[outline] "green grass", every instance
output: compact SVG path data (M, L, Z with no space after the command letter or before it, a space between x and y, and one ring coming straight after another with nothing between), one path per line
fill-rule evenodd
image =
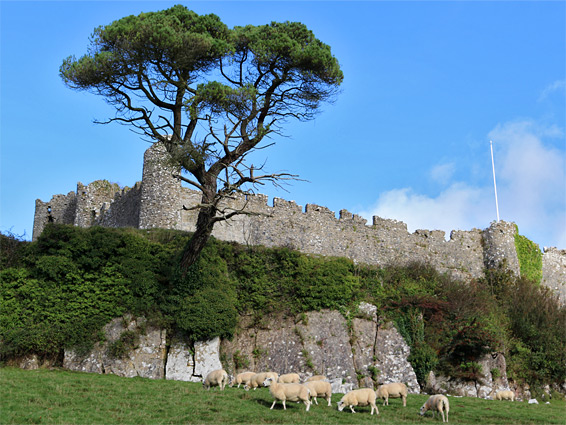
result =
M391 424L441 424L438 414L434 420L431 414L421 417L417 414L420 407L426 399L427 395L408 395L407 408L403 408L400 399L391 399L389 407L378 404L380 415L371 417L368 407L358 407L356 415L345 410L338 413L336 405L342 394L335 394L332 399L333 407L327 407L324 400L306 412L303 404L289 403L285 412L280 404L270 411L272 399L267 389L246 392L242 389L228 388L222 392L215 388L205 392L200 384L175 381L155 380L136 378L122 378L111 375L101 375L46 369L27 371L14 368L0 368L0 424L7 424L217 424L360 424L364 423ZM566 416L566 402L554 401L550 404L529 405L524 402L500 402L471 398L451 398L450 423L475 424L564 424Z

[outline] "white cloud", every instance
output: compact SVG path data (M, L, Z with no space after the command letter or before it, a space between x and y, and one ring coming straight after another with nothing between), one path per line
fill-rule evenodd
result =
M516 222L521 233L542 246L556 246L566 249L566 163L565 152L544 143L545 138L561 136L562 132L553 127L539 127L535 122L525 120L499 125L487 135L494 141L496 173L500 213L501 220ZM412 188L394 189L381 194L372 208L359 214L369 219L374 215L404 221L411 232L417 229L444 230L448 235L451 230L469 230L475 227L486 228L496 217L493 185L486 184L482 187L456 181L451 181L455 164L447 163L431 168L431 178L445 182L445 189L436 195L416 193ZM480 164L469 163L464 166L471 170ZM482 168L490 167L486 163Z
M446 184L450 181L455 171L455 164L452 162L448 163L440 164L432 168L430 175L433 180L439 183Z
M469 230L475 227L482 227L495 217L495 207L493 202L488 202L489 194L487 189L471 187L463 183L454 183L435 197L416 193L411 188L396 189L386 192L380 195L375 205L368 211L359 214L367 218L375 215L385 218L400 220L406 223L409 231L412 232L418 229L445 230L447 239L451 230Z
M565 152L547 145L542 140L548 137L564 137L553 128L541 128L531 121L519 121L497 126L488 136L501 145L501 160L498 168L503 185L501 193L501 204L505 211L505 216L518 224L522 233L527 234L540 235L543 244L555 245L562 248L566 247L566 163Z
M558 80L544 88L538 100L541 101L545 100L547 97L556 92L559 92L566 93L566 81L564 80Z

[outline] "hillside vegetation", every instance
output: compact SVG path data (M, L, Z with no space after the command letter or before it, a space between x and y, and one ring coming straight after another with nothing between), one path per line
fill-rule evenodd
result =
M508 376L519 383L529 383L532 388L548 383L566 381L566 309L560 307L551 293L533 281L516 277L502 270L487 271L485 278L466 283L455 281L422 264L380 268L358 265L344 258L329 258L307 255L284 248L251 247L211 240L198 261L184 276L177 266L189 234L177 231L92 228L84 229L72 226L48 225L37 242L25 243L10 235L1 235L0 301L2 308L0 319L0 355L3 362L32 353L46 358L60 359L64 348L87 351L102 338L102 327L112 319L127 313L145 317L152 323L183 334L192 341L209 339L216 336L229 339L235 332L240 314L254 314L258 319L275 311L294 315L313 310L332 309L340 311L347 319L356 316L358 302L365 301L376 305L383 318L394 322L411 347L410 360L422 385L429 370L441 371L452 376L475 380L479 376L477 358L487 352L503 352L507 358Z

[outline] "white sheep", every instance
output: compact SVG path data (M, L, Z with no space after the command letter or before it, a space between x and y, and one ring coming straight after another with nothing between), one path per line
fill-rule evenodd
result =
M271 377L267 377L263 383L264 386L269 387L270 393L275 399L270 409L272 410L278 400L282 401L284 410L286 410L286 401L294 401L298 402L302 401L306 406L306 411L309 411L311 402L310 401L310 390L305 386L301 384L291 383L279 383Z
M251 377L247 385L247 387L245 386L243 387L247 390L250 388L256 389L259 387L263 386L263 384L266 378L271 377L276 382L278 378L278 374L275 372L260 372L262 373L258 373Z
M327 380L326 376L322 375L315 375L310 377L304 382L308 382L322 380Z
M512 391L508 390L504 390L502 391L497 391L495 395L495 399L498 400L507 400L514 401L515 399L515 393Z
M280 383L299 383L300 381L300 376L296 373L289 373L287 374L280 375L278 381Z
M249 386L249 382L251 378L255 375L255 372L243 372L241 373L236 375L235 381L230 385L232 386L237 383L237 387L238 389L242 383L244 387Z
M420 410L420 415L423 416L428 410L432 410L433 414L433 419L437 410L441 413L443 422L448 422L449 404L448 398L443 395L438 394L430 396L428 400L424 403ZM446 411L446 418L445 420L444 413Z
M408 391L406 385L402 383L392 383L379 386L376 392L376 397L384 400L383 406L389 405L388 400L390 398L402 398L403 406L406 407L406 403Z
M317 397L321 397L326 399L328 403L328 406L331 406L332 387L329 382L318 380L320 381L315 381L305 382L304 384L310 391L311 397L318 406Z
M222 369L218 369L210 372L206 377L203 383L203 388L209 390L213 386L219 386L220 390L224 390L225 386L229 381L228 375L226 371Z
M338 403L338 410L341 411L343 410L345 406L349 406L352 412L355 413L353 406L364 406L371 405L371 416L374 412L374 409L378 415L379 413L378 409L375 403L376 399L376 395L374 390L369 388L364 388L362 389L353 390L344 395Z

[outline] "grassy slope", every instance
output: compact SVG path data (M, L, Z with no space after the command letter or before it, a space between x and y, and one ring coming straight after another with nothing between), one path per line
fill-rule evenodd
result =
M0 368L0 424L44 423L53 424L171 424L230 423L261 424L265 423L322 424L356 424L361 423L396 424L430 424L442 422L438 416L434 419L429 413L424 417L419 417L417 413L427 395L409 395L407 407L403 408L399 399L390 400L390 406L383 406L379 403L380 416L370 417L368 407L357 408L357 414L336 411L336 403L341 397L340 393L333 396L333 407L327 407L324 400L306 412L303 404L289 403L286 412L279 403L273 410L269 409L272 399L267 389L247 392L241 389L229 388L222 392L215 389L204 391L199 383L131 378L121 378L110 375L98 375L56 370L27 371L11 368ZM524 402L500 402L469 398L451 398L450 423L475 424L565 424L566 404L562 401L554 401L550 404L530 405Z

